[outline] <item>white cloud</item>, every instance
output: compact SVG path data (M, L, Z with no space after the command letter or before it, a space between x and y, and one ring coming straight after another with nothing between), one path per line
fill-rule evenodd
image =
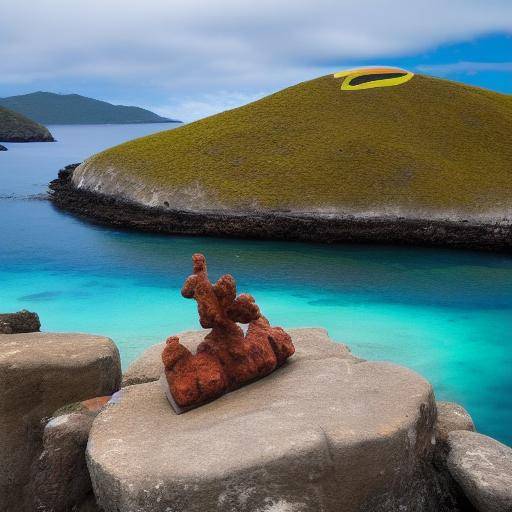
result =
M497 31L512 32L512 2L508 0L359 0L237 0L147 0L140 2L121 0L19 0L15 2L4 2L0 16L0 84L36 84L49 79L66 84L102 83L120 89L120 97L137 88L159 95L157 102L173 104L180 101L183 111L196 112L209 110L203 100L210 94L220 97L223 91L243 91L244 95L253 95L262 90L275 90L292 83L344 67L345 62L361 59L374 59L379 63L387 58L425 50L441 44L458 41ZM230 104L229 94L218 104Z
M221 91L214 94L202 94L195 97L187 97L169 104L147 105L147 108L161 115L186 120L194 120L228 110L232 109L256 100L266 95L265 91L253 94L245 94L237 92Z

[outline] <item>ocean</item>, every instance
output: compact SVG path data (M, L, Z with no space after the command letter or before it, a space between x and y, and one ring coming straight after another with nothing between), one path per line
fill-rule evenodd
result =
M48 182L56 177L58 169L120 142L179 125L153 124L133 125L49 126L58 142L50 143L5 144L9 151L0 154L0 313L28 309L39 313L44 331L87 332L109 336L119 345L124 368L147 347L177 332L199 328L195 302L181 298L180 287L191 270L191 254L202 251L207 257L212 279L229 272L237 279L239 292L250 292L272 324L286 327L315 326L327 328L332 338L347 344L355 355L374 360L385 360L408 366L431 380L438 399L459 402L468 409L480 431L512 446L512 257L505 255L469 251L381 246L333 245L148 235L99 227L56 210L45 197Z

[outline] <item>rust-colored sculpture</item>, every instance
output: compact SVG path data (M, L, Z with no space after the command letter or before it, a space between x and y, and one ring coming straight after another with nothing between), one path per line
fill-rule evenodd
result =
M196 253L193 257L193 274L188 277L182 289L182 295L186 298L193 298L197 301L201 327L211 328L211 332L207 334L194 355L173 336L168 339L162 355L168 386L174 400L181 409L195 406L218 397L251 381L265 376L284 363L295 351L291 338L281 327L271 327L266 318L262 316L252 296L248 294L236 295L236 284L232 275L224 275L213 286L208 279L205 256ZM246 335L237 323L249 324Z

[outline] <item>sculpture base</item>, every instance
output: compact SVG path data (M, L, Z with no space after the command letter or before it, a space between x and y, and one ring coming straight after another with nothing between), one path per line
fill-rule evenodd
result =
M165 374L162 374L159 380L159 383L162 389L165 393L166 398L172 407L175 413L179 415L188 411L204 405L205 402L186 407L182 407L176 403L169 388L169 386Z
M267 378L270 374L255 378L244 383L238 388L229 390L222 394L211 399L207 400L185 407L180 406L175 400L170 390L166 376L162 374L159 379L159 383L175 413L179 415L212 402L230 393L260 380ZM278 372L282 368L287 366L287 362L283 365L275 369L272 373Z

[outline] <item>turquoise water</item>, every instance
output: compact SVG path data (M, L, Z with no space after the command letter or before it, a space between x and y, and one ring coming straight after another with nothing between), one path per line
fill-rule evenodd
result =
M110 336L119 344L125 366L148 346L175 332L198 327L195 304L180 297L179 289L191 269L190 255L197 250L206 253L213 278L230 271L237 279L240 292L251 292L272 323L288 326L324 326L335 339L347 343L355 354L366 358L390 360L413 368L432 381L438 398L460 402L471 412L479 430L512 445L512 257L466 251L344 245L330 246L289 243L158 236L121 232L94 226L55 210L49 202L37 198L59 169L105 147L158 129L167 129L170 125L134 125L130 126L60 126L50 127L59 142L52 144L7 144L10 151L0 153L0 312L27 308L39 312L45 330L93 332Z

